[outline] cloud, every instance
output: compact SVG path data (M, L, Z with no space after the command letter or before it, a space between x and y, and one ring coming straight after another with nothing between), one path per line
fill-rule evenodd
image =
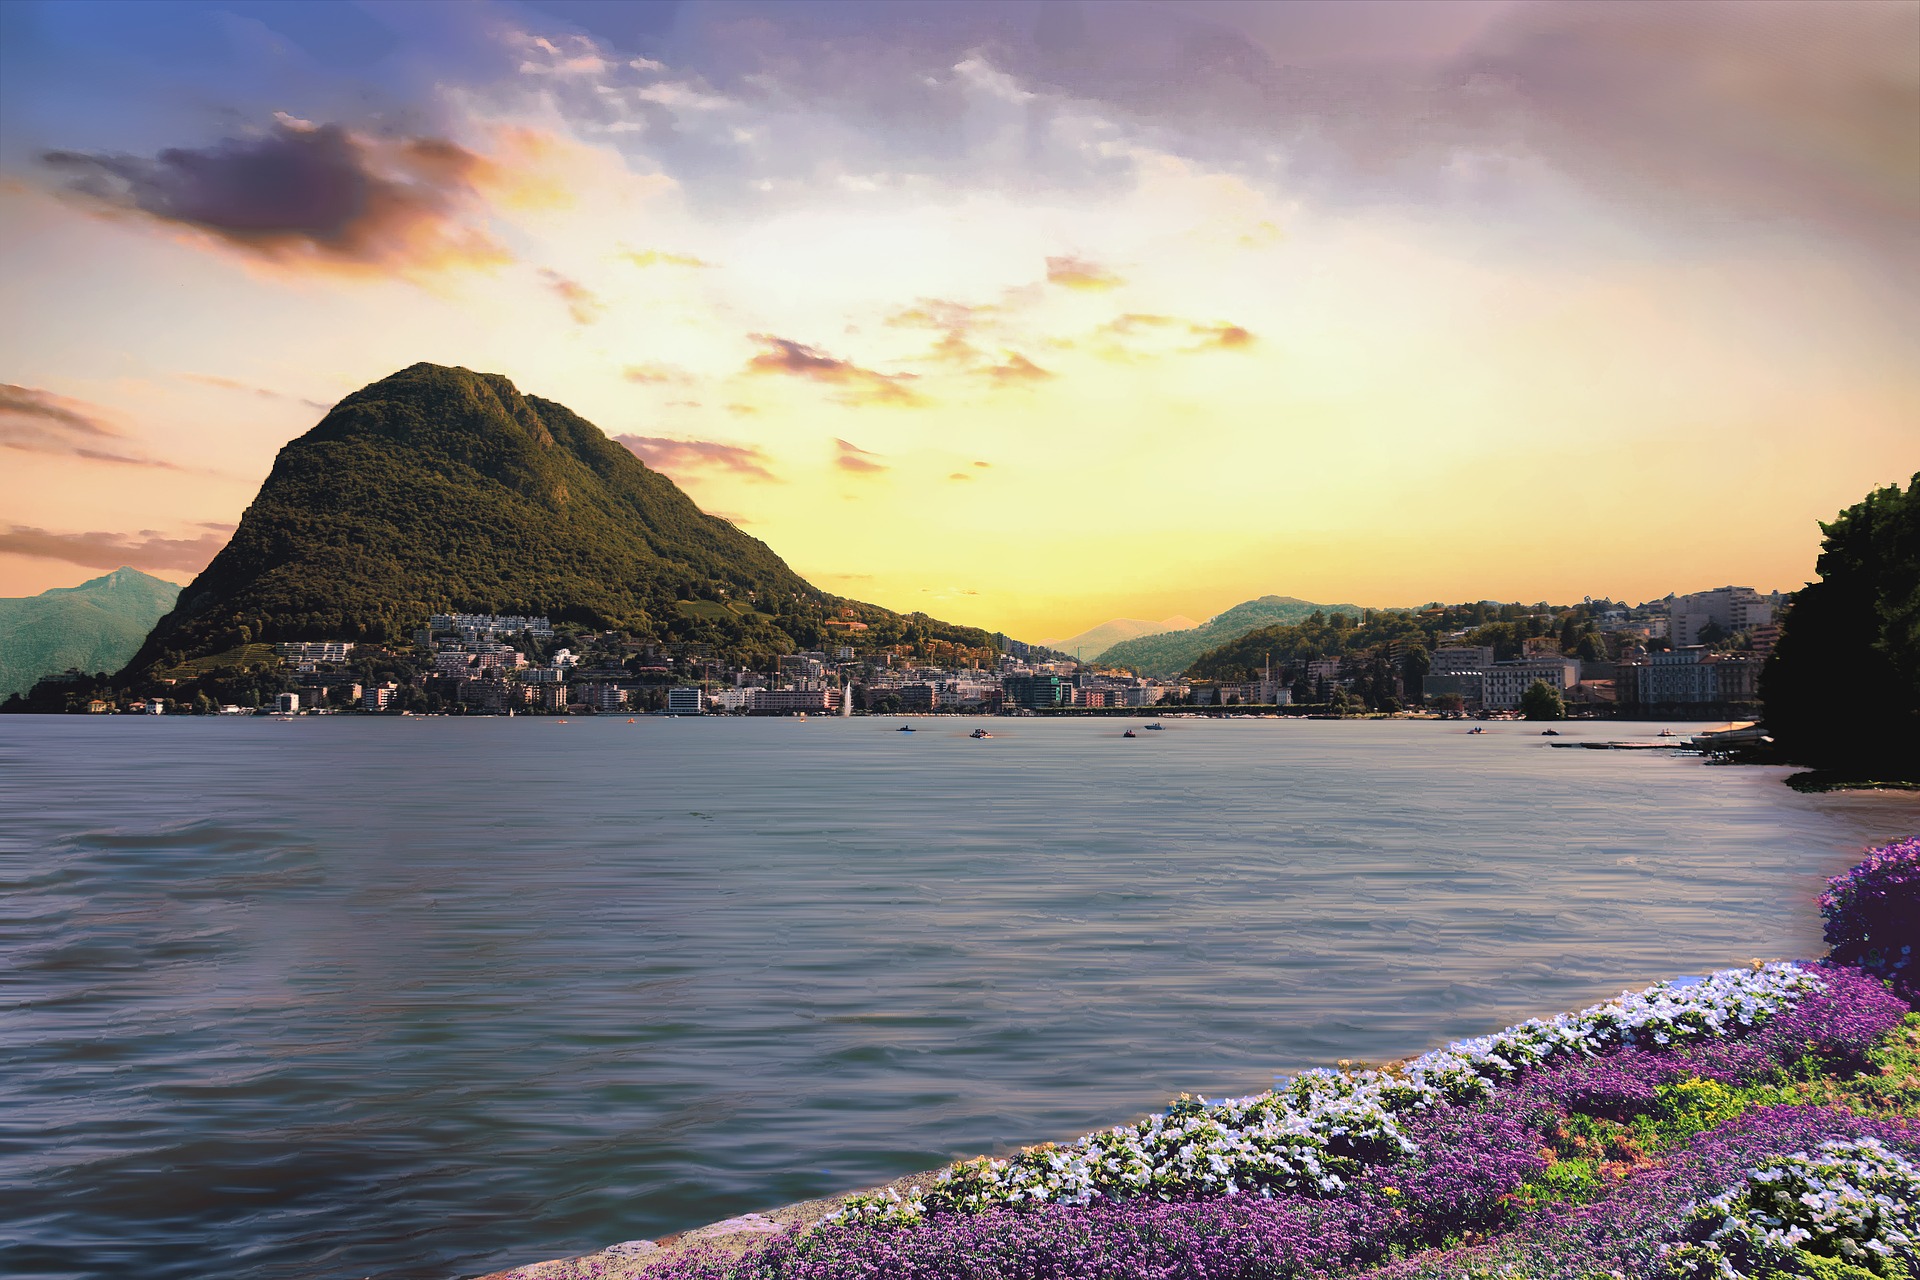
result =
M628 365L623 371L623 377L628 381L643 385L682 385L692 381L692 374L675 366L653 363Z
M1097 264L1075 256L1048 256L1046 260L1048 282L1070 289L1082 291L1102 291L1114 289L1124 284L1124 279Z
M284 399L323 411L331 409L331 404L303 397L296 396L217 375L189 374L181 375L185 380L216 388L254 395L261 398Z
M604 305L593 291L576 281L552 269L542 268L539 273L546 284L565 304L571 317L576 324L583 326L594 324L605 311Z
M664 473L677 476L695 472L721 470L758 480L777 481L778 477L767 466L769 459L758 447L731 445L711 441L674 439L623 434L613 438L649 466Z
M985 374L1000 385L1046 381L1055 377L1054 373L1035 364L1024 356L1017 353L1010 353L1006 362L986 369Z
M508 35L509 42L520 48L524 59L517 70L526 75L593 76L609 70L613 64L601 56L593 41L583 36L561 35L557 40L521 32L513 32Z
M843 439L835 439L838 452L835 464L840 470L859 475L881 474L891 468L875 460L879 456L858 447Z
M1202 342L1191 350L1226 349L1244 349L1254 345L1257 339L1251 332L1242 326L1225 323L1218 323L1209 325L1195 324L1189 326L1190 332L1196 336L1202 338Z
M748 372L802 377L837 387L844 391L843 402L851 404L885 403L912 405L923 403L907 384L915 376L910 374L883 374L828 355L812 347L776 336L756 333L749 336L764 347L762 352L749 360Z
M445 139L429 137L380 139L283 115L264 133L228 139L202 149L168 148L152 158L59 151L42 154L43 163L69 176L65 192L101 216L143 219L197 236L228 250L283 268L402 273L507 262L508 253L482 225L479 192L494 174L490 161Z
M634 265L643 269L664 266L703 269L713 268L716 264L694 256L658 251L649 250L624 252L620 256Z
M72 457L92 461L178 471L183 469L175 464L126 452L122 433L104 424L95 407L38 389L0 383L0 448L45 455Z
M1216 350L1245 350L1256 344L1257 337L1243 326L1227 322L1201 322L1155 313L1126 313L1095 329L1095 352L1108 360L1127 362L1175 354L1188 354ZM1178 335L1198 338L1193 345L1177 346Z
M220 530L189 539L168 538L151 529L132 534L100 532L62 534L27 526L14 526L0 534L0 553L57 560L85 567L107 569L125 566L150 570L180 570L198 573L228 541L228 526L201 525L207 528Z

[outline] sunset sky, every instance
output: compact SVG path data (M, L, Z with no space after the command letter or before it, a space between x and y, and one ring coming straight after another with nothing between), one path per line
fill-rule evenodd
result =
M1034 3L40 3L8 0L0 20L0 595L30 594L128 563L184 582L219 548L281 448L346 393L420 359L497 373L580 412L828 590L1038 639L1063 636L1111 617L1206 616L1260 593L1386 605L1469 599L1649 598L1730 583L1791 590L1811 576L1820 520L1920 464L1920 5L1814 4L1056 0Z

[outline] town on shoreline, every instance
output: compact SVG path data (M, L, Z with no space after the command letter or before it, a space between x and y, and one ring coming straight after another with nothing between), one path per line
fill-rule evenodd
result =
M859 645L858 622L845 624L844 643L740 662L708 643L666 642L529 615L435 614L405 642L319 639L258 643L160 675L157 686L72 700L60 710L98 714L691 715L773 716L1154 714L1581 718L1727 720L1756 718L1758 673L1778 635L1779 598L1736 586L1633 607L1589 601L1569 609L1473 606L1312 616L1281 639L1283 652L1229 653L1277 637L1260 631L1205 655L1183 674L1156 678L999 636L997 651L912 642L875 648Z

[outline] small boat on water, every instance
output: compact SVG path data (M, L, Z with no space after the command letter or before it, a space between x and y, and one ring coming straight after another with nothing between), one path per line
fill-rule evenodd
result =
M1561 736L1557 730L1549 728L1541 731L1541 736L1556 737Z
M1670 728L1664 728L1655 736L1663 738L1670 738L1679 736Z
M983 728L977 728L968 736L974 739L981 739L990 738L995 736Z
M1133 729L1129 728L1122 734L1123 738L1137 738L1137 734Z
M1467 732L1470 735L1484 734L1485 730L1483 726L1475 726L1468 729Z
M897 732L916 732L917 730L914 726L906 725L902 725L897 728Z
M1145 730L1162 731L1166 728L1163 724L1157 722L1144 725Z

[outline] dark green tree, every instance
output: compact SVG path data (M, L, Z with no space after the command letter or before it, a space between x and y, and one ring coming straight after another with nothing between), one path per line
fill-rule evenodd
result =
M1822 526L1824 547L1817 563L1818 580L1796 592L1760 681L1765 723L1786 759L1816 767L1900 778L1920 778L1920 474L1914 475L1905 491L1896 485L1875 491Z
M1564 720L1564 705L1558 691L1544 681L1535 680L1522 695L1521 709L1525 718L1529 720Z

